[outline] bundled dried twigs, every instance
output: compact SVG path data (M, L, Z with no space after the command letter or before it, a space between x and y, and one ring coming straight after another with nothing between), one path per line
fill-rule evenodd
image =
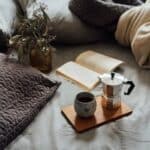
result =
M39 9L34 12L33 18L29 19L25 18L24 17L21 21L17 26L16 31L16 35L11 38L9 42L11 48L17 50L18 58L19 62L22 63L23 63L25 55L29 57L30 57L30 62L34 62L35 65L35 61L31 60L31 54L33 54L32 51L33 50L39 51L43 53L49 53L46 51L52 50L51 42L54 40L55 40L55 36L52 33L52 29L53 29L51 21L45 12L45 7L41 6ZM45 55L44 57L46 57ZM33 66L35 66L34 64ZM37 64L36 65L37 67Z

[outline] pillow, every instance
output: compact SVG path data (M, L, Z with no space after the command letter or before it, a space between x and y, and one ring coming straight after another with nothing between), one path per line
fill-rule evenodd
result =
M60 0L59 2L56 0L36 0L36 2L32 2L35 0L18 0L24 11L26 11L27 15L28 18L32 18L33 13L33 9L34 10L39 8L41 3L42 3L45 5L47 5L47 7L46 11L53 24L54 32L55 35L56 33L56 41L62 43L73 44L82 43L86 43L101 40L106 38L107 36L107 34L103 29L99 30L88 26L82 22L81 22L79 18L77 17L72 13L71 12L68 7L69 3L70 0Z
M5 1L0 1L0 28L1 30L9 35L11 35L13 32L15 28L15 25L17 21L17 15L16 17L17 12L17 8L14 1L12 0L3 0Z
M7 48L7 36L13 35L11 34L14 32L16 21L17 23L17 15L16 17L17 12L17 8L14 1L12 0L1 0L0 3L0 52L5 52Z
M114 32L116 28L119 18L122 14L133 6L142 4L142 1L138 0L70 0L69 9L75 14L82 20L88 24L99 28L103 28L110 32Z
M145 0L115 0L113 1L118 3L130 5L136 5L134 6L142 4Z
M140 66L146 69L150 69L150 22L146 23L140 26L136 32L136 33L132 41L131 45L132 51L136 59L136 60Z
M17 4L20 4L18 5L22 8L23 12L26 12L26 7L33 3L35 1L33 0L16 0Z
M148 2L142 5L131 9L127 11L120 17L115 34L115 37L117 41L121 44L125 46L131 46L131 48L136 60L140 67L147 69L150 69L150 18L150 9L149 0L146 1Z

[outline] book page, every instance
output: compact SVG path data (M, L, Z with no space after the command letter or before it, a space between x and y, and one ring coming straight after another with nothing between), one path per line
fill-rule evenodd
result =
M81 65L96 72L101 74L106 73L107 73L113 70L123 63L123 61L107 56L93 51L88 50L90 51L88 51L84 52L79 55L76 59L76 62Z
M74 62L70 61L71 62L66 63L57 69L56 72L74 81L82 86L88 90L90 90L94 88L99 82L98 75L99 77L99 74L80 65Z

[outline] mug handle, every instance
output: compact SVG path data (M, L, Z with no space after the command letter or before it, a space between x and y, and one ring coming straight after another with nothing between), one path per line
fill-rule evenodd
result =
M135 88L135 84L131 81L128 81L124 82L124 84L128 84L129 86L128 91L123 93L125 94L123 95L130 95L134 88Z

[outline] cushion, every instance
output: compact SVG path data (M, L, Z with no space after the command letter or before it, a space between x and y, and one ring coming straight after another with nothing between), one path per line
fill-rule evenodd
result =
M140 66L146 69L150 69L150 22L146 23L145 23L139 27L136 33L136 34L133 39L132 44L131 42L132 51L136 59L136 60Z
M116 40L121 44L127 46L131 46L132 51L138 64L143 68L145 68L150 69L150 28L150 5L146 4L143 4L143 5L133 8L124 13L120 18L118 23L116 32L115 33ZM147 3L149 3L149 0L147 0Z
M5 52L7 48L7 36L9 36L14 32L16 21L17 23L17 15L16 17L17 8L13 0L1 0L0 3L0 52Z
M4 32L10 35L12 34L15 28L15 24L17 20L17 8L14 1L12 0L7 0L3 1L0 1L0 29Z
M82 20L90 25L100 28L102 27L111 32L114 32L116 28L119 18L122 14L123 13L132 7L136 5L140 5L142 2L143 1L135 0L96 0L71 0L70 3L69 7L72 12L78 16Z
M56 35L56 41L62 43L73 44L82 43L86 43L96 41L103 39L104 39L107 37L107 33L102 29L99 30L94 28L90 27L84 23L70 11L68 7L69 3L70 0L62 0L58 2L57 0L36 0L36 2L33 2L33 0L18 0L23 10L27 12L27 17L32 19L33 11L34 10L39 8L41 3L45 5L47 5L47 7L46 11L48 15L52 22L53 26L54 32Z

